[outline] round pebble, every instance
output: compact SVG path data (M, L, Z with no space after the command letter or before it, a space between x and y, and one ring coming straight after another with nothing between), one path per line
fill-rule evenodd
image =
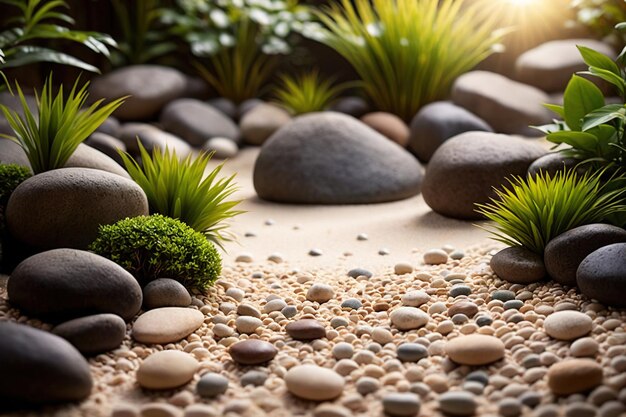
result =
M450 359L459 364L475 366L489 364L498 361L504 357L505 349L504 343L499 339L492 336L475 334L473 335L463 336L457 337L447 342L445 349Z
M288 324L285 328L286 332L294 339L297 340L308 341L322 338L326 336L326 329L321 323L313 319L302 319Z
M184 352L175 350L158 351L151 355L143 361L138 370L136 376L138 384L143 388L160 390L177 388L189 382L193 377L199 366L199 364L194 357Z
M353 310L357 310L362 307L362 303L357 299L353 298L351 298L342 302L341 307L344 308Z
M306 297L307 300L316 302L320 303L324 303L328 301L334 297L334 291L332 287L326 284L316 283L311 286L307 292Z
M232 359L236 362L243 365L259 365L270 361L277 355L277 349L271 343L255 339L250 339L238 342L230 346L229 353Z
M443 413L454 416L470 416L474 414L478 405L474 395L465 391L449 391L439 396L439 408Z
M316 401L325 401L334 399L340 396L343 391L345 383L344 379L334 371L314 365L299 365L292 368L285 374L284 379L287 388L290 393L302 399Z
M215 373L206 373L202 375L196 386L196 391L198 395L204 398L212 398L224 393L225 393L228 388L229 382L227 378L219 374Z
M448 254L444 250L438 249L432 249L424 253L423 258L425 264L432 265L436 265L443 264L447 263L448 259Z
M567 310L565 311L559 311L551 314L544 320L544 328L547 334L555 339L567 341L573 340L586 335L592 331L592 319L585 314L575 311Z
M258 318L250 316L241 316L236 319L235 324L236 329L239 333L248 334L255 333L256 329L262 326L263 322Z
M182 284L175 280L167 278L159 278L148 283L143 289L143 304L145 309L149 310L162 307L188 307L191 303L191 297L188 291Z
M397 263L394 267L394 273L398 275L400 275L409 274L413 272L413 267L410 263L404 262L400 263Z
M431 296L425 292L420 290L411 291L406 293L401 296L402 305L412 307L419 307L424 304L425 304L431 300Z
M419 412L421 404L419 397L413 393L391 393L382 398L383 410L387 415L396 417L407 417L416 416Z
M422 359L428 357L428 352L427 348L420 344L414 343L402 343L397 349L397 357L400 361L405 362L417 362Z
M558 395L566 395L583 392L590 390L601 384L603 379L603 371L600 365L594 361L589 359L570 359L555 364L551 366L548 372L548 385L552 392Z
M390 317L391 323L399 329L402 330L410 330L417 329L424 326L429 320L429 316L421 310L413 307L400 307L390 313Z
M264 385L268 377L268 375L266 372L253 370L247 372L241 377L240 382L242 386L246 386L250 385L255 386L260 386Z

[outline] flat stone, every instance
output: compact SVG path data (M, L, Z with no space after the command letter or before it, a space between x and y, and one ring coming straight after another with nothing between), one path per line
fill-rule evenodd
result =
M180 71L168 67L152 65L134 65L117 69L103 76L98 77L92 81L90 88L90 98L99 98L114 99L125 96L129 96L125 101L123 105L118 108L114 114L118 118L124 120L143 120L155 117L167 103L181 96L185 91L187 82L185 76Z
M261 199L285 203L330 204L362 204L393 201L410 197L419 193L422 179L422 169L418 161L408 152L354 118L334 112L324 112L300 116L274 134L262 148L254 167L254 187Z
M440 249L432 249L425 252L423 256L424 263L430 265L436 265L443 264L447 263L448 259L448 254L444 251Z
M544 254L544 260L547 271L551 278L561 284L571 286L576 286L576 273L580 265L585 258L593 252L605 246L616 243L621 243L626 242L626 230L619 227L606 224L592 224L580 226L567 231L551 240L546 246Z
M490 266L497 276L511 283L524 284L529 284L543 280L546 276L546 269L543 261L542 256L522 247L510 247L500 251L491 258Z
M491 336L476 334L461 336L455 338L447 342L445 348L447 355L455 362L464 365L476 366L485 365L498 361L504 357L505 349L504 343L498 338Z
M5 321L0 323L0 376L0 399L4 405L14 404L21 405L30 405L56 403L83 400L89 396L93 385L89 365L83 357L70 343L55 335L23 325Z
M203 375L198 382L196 387L196 391L201 397L206 398L212 398L222 394L226 392L228 388L229 384L229 380L225 376L218 374L209 372Z
M362 304L360 300L353 298L346 300L342 302L341 306L342 308L346 308L352 310L357 310L362 307Z
M115 314L128 321L138 313L142 302L141 288L133 276L114 262L90 252L68 249L55 249L32 256L21 262L12 273L7 284L7 291L10 302L26 314L53 320L74 318L101 313Z
M420 309L411 307L400 307L391 312L390 317L390 322L399 329L404 331L416 329L424 326L429 320L429 316Z
M261 103L250 110L243 115L240 121L241 134L245 142L249 144L258 146L262 145L276 132L291 121L291 117L287 111L275 105L266 103Z
M515 294L513 291L505 290L496 290L491 294L491 298L495 300L498 300L504 302L508 301L516 299L515 298Z
M64 168L49 171L33 176L20 184L12 194L6 209L6 219L9 230L14 237L26 244L40 248L69 248L84 249L96 239L99 226L114 223L125 218L139 216L148 214L148 200L142 189L132 180L101 170L82 168Z
M238 332L244 334L250 334L255 332L257 328L262 327L263 323L259 318L248 316L241 316L236 319L235 324Z
M199 364L193 356L184 352L176 350L167 350L154 353L144 360L137 371L137 381L141 387L156 390L163 390L176 388L186 384L192 379L195 373L199 369Z
M474 395L466 391L449 391L451 392L446 392L440 395L438 399L439 403L439 409L445 414L453 416L470 416L475 414L478 404Z
M417 362L422 359L428 357L428 351L426 347L420 344L416 343L404 343L397 347L396 355L398 359L403 362Z
M240 382L241 386L246 386L250 385L255 386L263 386L268 378L268 374L266 372L253 370L247 372L241 377Z
M484 71L472 71L458 77L452 89L452 99L455 104L468 110L482 119L498 133L515 134L530 136L539 136L540 132L536 131L528 126L538 126L550 123L553 115L542 105L549 102L549 96L544 92L534 87L517 82L497 73Z
M363 268L355 268L348 271L348 276L353 277L351 278L356 278L360 276L364 276L368 278L370 278L373 276L372 272Z
M594 361L589 359L569 359L557 363L551 366L548 372L548 385L551 391L558 395L568 395L588 391L598 386L602 383L603 377L602 367Z
M334 371L314 365L299 365L290 369L286 374L284 378L288 391L292 394L302 399L316 401L325 401L334 399L338 397L342 394L345 383L344 379Z
M452 137L439 147L429 162L422 186L422 193L425 201L431 209L442 215L454 218L472 220L484 219L476 210L476 203L483 204L489 203L492 198L497 198L494 188L499 188L509 184L507 179L514 175L525 176L531 163L546 153L545 149L529 140L485 132L469 132Z
M407 147L410 132L408 127L404 121L394 114L383 112L374 112L363 115L360 120L365 124L399 145L403 147Z
M456 302L448 308L448 316L452 317L458 314L463 314L469 318L473 318L478 312L478 308L476 304L470 301L465 300L461 300Z
M493 132L492 128L484 121L469 111L450 102L446 101L429 103L422 108L415 116L412 121L410 127L409 148L422 162L428 162L437 149L446 141L451 138L460 134L471 131L480 131Z
M544 321L544 328L547 334L555 339L568 341L573 340L586 335L590 333L592 329L592 319L586 314L576 311L567 310L565 311L558 311L549 315Z
M234 344L229 348L229 352L233 360L239 364L244 365L259 365L271 361L276 355L278 351L271 343L255 339L246 339L248 340L241 341Z
M626 307L626 274L626 243L618 243L605 246L593 252L582 261L577 272L577 283L581 291L585 296L595 299L604 304L615 307Z
M326 337L326 329L319 321L312 319L301 319L290 323L285 326L286 332L295 340L309 341Z
M191 297L187 289L182 284L175 280L167 278L159 278L148 283L143 289L143 295L144 307L149 310L162 307L188 307L191 303Z
M316 302L320 303L324 303L328 301L334 297L334 291L331 286L321 283L316 283L311 286L307 292L306 296L307 300Z
M401 301L402 305L412 307L419 307L424 304L425 304L431 300L431 296L425 292L421 290L416 290L405 293L401 297Z
M387 415L397 417L407 417L416 416L419 412L421 404L419 396L413 393L390 393L383 397L382 402L384 411Z
M202 146L208 140L214 137L223 137L234 140L239 139L239 130L233 121L224 114L210 105L199 100L186 98L171 101L163 110L160 117L160 121L164 129L178 136L193 146Z
M148 344L165 344L179 341L188 336L200 327L204 321L204 316L200 311L189 308L169 307L164 307L151 310L143 314L135 321L132 331L132 337L138 342Z
M92 355L113 350L119 347L122 343L126 334L126 324L122 318L113 314L100 314L75 319L68 321L57 326L53 329L53 333L67 340L77 349L85 355Z

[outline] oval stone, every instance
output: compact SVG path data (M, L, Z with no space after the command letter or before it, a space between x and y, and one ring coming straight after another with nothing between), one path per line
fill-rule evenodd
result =
M486 335L474 334L472 335L456 337L445 344L445 349L450 359L459 364L473 366L486 365L498 361L504 357L505 349L504 343L499 339L495 337Z
M497 276L511 283L524 284L530 284L541 280L546 277L546 271L543 260L541 256L522 247L510 247L500 251L491 258L490 266Z
M57 326L53 329L53 333L67 340L82 353L86 355L92 355L109 351L118 348L121 344L126 334L126 324L122 318L113 314L99 314L75 319L61 324Z
M555 364L548 370L548 385L552 392L559 395L567 395L576 393L589 391L602 383L603 377L602 367L594 361L589 359L569 359Z
M296 340L308 341L322 338L326 336L326 331L323 325L315 319L301 319L286 325L285 329L292 338Z
M595 299L606 305L617 307L626 307L626 268L626 243L618 243L603 247L593 252L582 261L577 271L577 283L582 293L588 297Z
M187 289L178 281L168 278L159 278L148 283L143 289L144 307L147 309L153 309L163 307L188 307L191 303L191 297Z
M314 365L300 365L292 368L287 372L284 378L286 386L290 393L302 399L316 401L324 401L331 400L340 396L343 391L345 383L344 378L332 370Z
M29 245L40 248L71 248L84 249L96 239L99 226L114 223L124 218L144 215L148 215L148 200L142 189L133 181L105 171L83 168L64 168L45 172L34 176L21 183L12 194L6 209L6 221L11 234L19 240Z
M233 344L229 349L229 353L234 361L242 365L259 365L267 362L273 359L276 355L278 351L271 343L255 339L249 339Z
M82 356L70 343L55 335L23 325L7 322L0 322L0 376L0 400L4 404L10 403L25 404L40 404L82 400L90 395L92 387L92 381L89 365Z
M555 339L567 341L573 340L586 335L590 333L592 329L592 319L587 315L577 311L566 310L564 311L560 311L550 314L544 321L544 328L547 334Z
M165 344L179 341L188 336L200 327L204 321L204 316L200 311L189 308L171 307L164 307L151 310L143 314L135 321L132 331L132 338L141 343L152 344Z
M419 328L425 325L429 320L429 316L420 309L411 307L399 307L390 314L390 320L399 330L410 330Z
M66 319L101 313L110 313L118 315L127 321L134 317L140 309L142 301L141 289L135 278L120 266L105 258L89 252L71 249L56 249L37 254L28 258L19 264L8 280L7 291L10 302L25 313L30 315L52 319L62 318Z
M194 357L182 351L170 350L156 352L143 361L137 372L137 381L141 387L156 390L177 388L189 382L193 377L200 365Z

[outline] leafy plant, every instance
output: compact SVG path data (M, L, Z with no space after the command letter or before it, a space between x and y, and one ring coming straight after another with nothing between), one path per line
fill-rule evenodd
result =
M295 34L303 32L313 37L319 27L312 21L313 17L308 8L299 4L297 0L177 0L178 8L169 10L163 13L162 22L172 27L171 31L189 44L192 55L198 59L193 63L200 73L219 94L238 103L261 94L261 89L271 77L277 55L290 53Z
M567 156L582 160L585 164L593 164L597 168L607 167L612 171L622 171L626 166L626 135L624 130L626 123L626 106L622 104L607 104L601 90L592 82L578 75L574 75L566 88L563 105L547 105L548 108L558 114L563 120L538 128L547 135L547 139L557 145L565 144L569 146L559 152ZM615 61L600 53L584 46L577 47L589 68L584 74L600 78L614 86L624 102L626 98L626 49Z
M4 214L8 200L10 196L17 186L27 179L32 175L29 168L14 164L0 164L0 236L5 229Z
M166 148L165 152L155 149L151 156L139 141L138 142L142 164L141 166L128 154L120 152L125 166L132 178L141 186L148 198L151 213L157 213L178 219L205 235L207 239L221 246L223 241L232 240L232 236L226 232L228 225L225 221L243 212L232 209L241 201L226 201L237 189L233 181L235 175L217 180L223 165L222 163L205 176L212 153L202 153L193 160L190 155L181 161L175 153Z
M349 84L343 84L335 85L331 79L323 79L317 70L302 74L297 77L286 75L281 76L281 86L276 89L274 93L279 104L290 112L295 115L325 110L338 98L342 91L348 88Z
M623 0L571 0L571 6L576 12L577 21L588 28L599 36L608 38L617 47L622 48L626 42L626 36L622 33L614 29L618 23L626 21L626 2Z
M609 190L601 178L603 171L592 175L586 174L581 176L573 170L567 171L563 170L556 173L553 177L542 172L535 177L530 176L526 179L516 177L509 181L511 187L505 187L501 190L495 189L497 197L487 204L477 204L477 212L495 222L495 230L489 230L495 239L511 246L521 246L542 255L546 244L553 238L566 231L579 226L603 221L612 215L626 212L626 188Z
M122 104L125 98L121 98L101 106L103 100L99 100L90 106L84 107L88 96L87 89L88 83L84 84L82 88L78 89L78 79L65 99L62 85L54 96L51 77L44 85L41 95L36 97L38 107L36 112L30 109L20 86L16 82L16 86L22 107L23 114L0 104L1 110L14 132L16 136L0 135L18 143L24 150L35 174L54 169L62 168L79 145Z
M41 46L33 41L50 40L65 40L79 43L99 54L109 56L109 48L117 46L115 42L110 36L102 33L71 30L66 26L74 24L74 20L59 9L69 7L64 0L0 0L0 2L14 7L19 10L19 15L5 20L2 25L5 29L0 34L0 69L17 67L39 62L49 62L72 66L88 71L99 73L99 69L73 56L50 47Z
M424 104L447 97L456 77L470 70L493 52L493 48L502 36L494 30L498 23L495 15L487 15L479 3L468 4L463 0L353 0L342 0L326 8L319 16L325 28L320 40L343 56L354 68L361 77L363 88L374 104L381 110L394 113L408 122Z
M119 52L113 54L112 60L116 66L144 64L155 60L176 50L177 44L169 39L167 31L160 24L162 14L167 10L162 7L162 0L143 0L139 1L111 0L120 29L123 41L119 42Z
M157 278L166 277L177 280L189 288L206 289L217 278L221 271L221 259L214 245L203 236L182 222L159 214L123 219L114 224L100 226L97 239L90 245L90 250L115 262L131 273L143 285Z

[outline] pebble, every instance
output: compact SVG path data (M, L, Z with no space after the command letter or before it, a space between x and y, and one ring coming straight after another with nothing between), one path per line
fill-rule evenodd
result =
M298 311L296 307L294 306L287 306L281 310L281 314L287 318L291 318L295 316L296 315Z
M353 415L349 408L337 404L327 403L323 403L316 407L313 413L313 417L352 417Z
M191 297L188 291L182 284L175 280L167 278L159 278L148 283L143 289L143 304L145 309L149 310L162 307L188 307L191 303Z
M241 316L236 319L235 324L236 328L239 333L248 334L254 333L257 329L263 325L263 322L258 318L250 316Z
M505 398L498 403L498 410L499 414L505 417L516 417L522 414L522 403L518 399L514 398Z
M283 262L284 262L284 257L282 254L278 253L274 253L270 255L267 257L268 261L279 264Z
M505 290L497 290L491 294L491 298L494 300L498 300L504 302L510 301L515 299L515 294L513 291Z
M583 357L594 356L598 351L600 346L597 341L590 337L585 337L574 341L570 347L570 352L572 356L577 357Z
M394 267L394 272L396 275L400 275L409 274L413 272L413 267L410 263L404 262L400 262L402 263L397 263Z
M475 335L461 336L457 337L447 342L445 348L447 355L455 362L461 364L474 366L490 364L503 358L505 353L505 347L503 342L499 339L493 336L474 334Z
M253 258L252 254L248 253L241 253L236 257L235 262L244 263L250 263L254 262L254 258Z
M357 240L360 241L367 241L369 238L367 234L365 233L361 233L357 235Z
M420 290L411 291L406 293L401 296L401 301L402 305L412 307L419 307L424 304L425 304L431 300L431 296L425 292Z
M350 343L344 342L339 342L333 347L332 352L333 356L338 360L343 359L348 359L353 357L354 351L353 347Z
M465 252L461 250L456 250L449 254L449 257L454 260L460 260L464 258L465 256Z
M427 324L429 320L429 316L421 310L413 307L400 307L391 312L390 316L391 323L401 330L411 330L420 328Z
M215 373L208 372L202 375L196 386L196 391L199 396L205 398L212 398L222 394L226 392L228 388L229 384L229 380L225 376Z
M384 411L387 415L395 417L407 417L416 416L419 412L421 404L419 397L413 393L390 393L383 397L382 402Z
M287 307L287 303L284 300L280 299L275 299L270 301L263 307L263 311L266 315L274 311L281 311L285 308Z
M307 300L316 302L320 303L324 303L328 301L334 297L334 292L333 288L329 285L321 283L316 283L311 286L307 292L306 297Z
M378 254L382 256L385 256L390 254L390 252L388 248L381 248L380 250L379 248Z
M380 327L375 327L372 331L372 339L376 342L382 345L384 345L393 341L393 337L392 333L388 330L384 328Z
M458 301L448 308L448 316L452 317L458 314L463 314L469 318L473 318L478 312L478 306L472 302L463 300L462 301Z
M242 365L259 365L270 361L277 355L277 349L271 343L255 339L249 339L235 343L229 347L229 353L232 359L236 362Z
M285 326L286 331L294 340L309 341L326 337L326 329L320 322L314 319L302 319L290 323Z
M552 392L558 395L566 395L589 391L602 383L603 377L603 371L601 366L594 361L589 359L571 359L559 362L551 366L548 372L548 385Z
M343 391L345 383L344 378L332 370L314 365L299 365L292 368L285 374L284 379L287 388L290 393L302 399L316 401L325 401L334 399L340 396Z
M478 406L475 396L472 393L464 391L448 391L439 396L439 408L443 413L455 416L470 416L474 414Z
M255 306L248 304L244 303L237 305L236 311L238 315L243 316L249 316L254 317L260 319L261 317L261 313Z
M200 327L204 321L204 316L200 311L189 308L173 307L164 307L147 311L137 318L133 326L132 333L132 338L141 343L150 344L165 344L178 341L188 336Z
M309 256L315 257L322 256L323 254L323 253L320 249L314 248L308 252Z
M343 317L334 317L331 321L330 323L331 327L336 328L342 327L346 327L349 325L349 321Z
M350 298L342 302L341 307L353 310L357 310L361 308L363 304L359 300L354 298Z
M231 336L234 334L234 330L232 328L225 324L221 323L217 323L213 328L213 333L216 337L221 338L223 338Z
M509 310L513 309L518 310L524 305L524 302L520 300L509 300L505 302L504 301L503 307L505 310Z
M559 311L551 314L544 320L544 328L547 334L555 339L568 341L573 340L586 335L592 331L592 319L585 314L577 311L565 310L567 311Z
M362 395L366 395L377 391L380 387L380 383L378 379L368 376L363 376L357 380L356 385L356 389L358 393Z
M170 404L160 403L150 403L142 405L140 409L140 413L141 417L181 417L183 414L182 410L177 407Z
M368 278L370 278L373 276L372 272L362 268L355 268L348 271L348 276L349 276L353 278L357 278L360 276L364 276Z
M398 359L403 362L417 362L422 359L428 357L428 352L427 348L420 344L414 343L402 343L397 349L396 354Z
M447 263L448 259L448 254L444 250L438 249L431 249L424 253L423 258L425 264L432 265L436 265L443 264Z
M268 378L268 374L265 372L256 370L252 370L247 372L241 377L240 382L242 386L246 386L250 385L255 386L263 386Z
M233 299L238 302L242 302L245 295L244 291L238 288L232 287L231 287L227 289L225 294Z
M199 366L198 361L192 356L184 352L176 350L166 350L154 353L144 360L138 369L136 377L139 384L143 388L160 390L177 388L189 382L193 377Z
M455 285L450 289L449 294L452 297L465 296L469 296L472 292L470 287L466 285Z

